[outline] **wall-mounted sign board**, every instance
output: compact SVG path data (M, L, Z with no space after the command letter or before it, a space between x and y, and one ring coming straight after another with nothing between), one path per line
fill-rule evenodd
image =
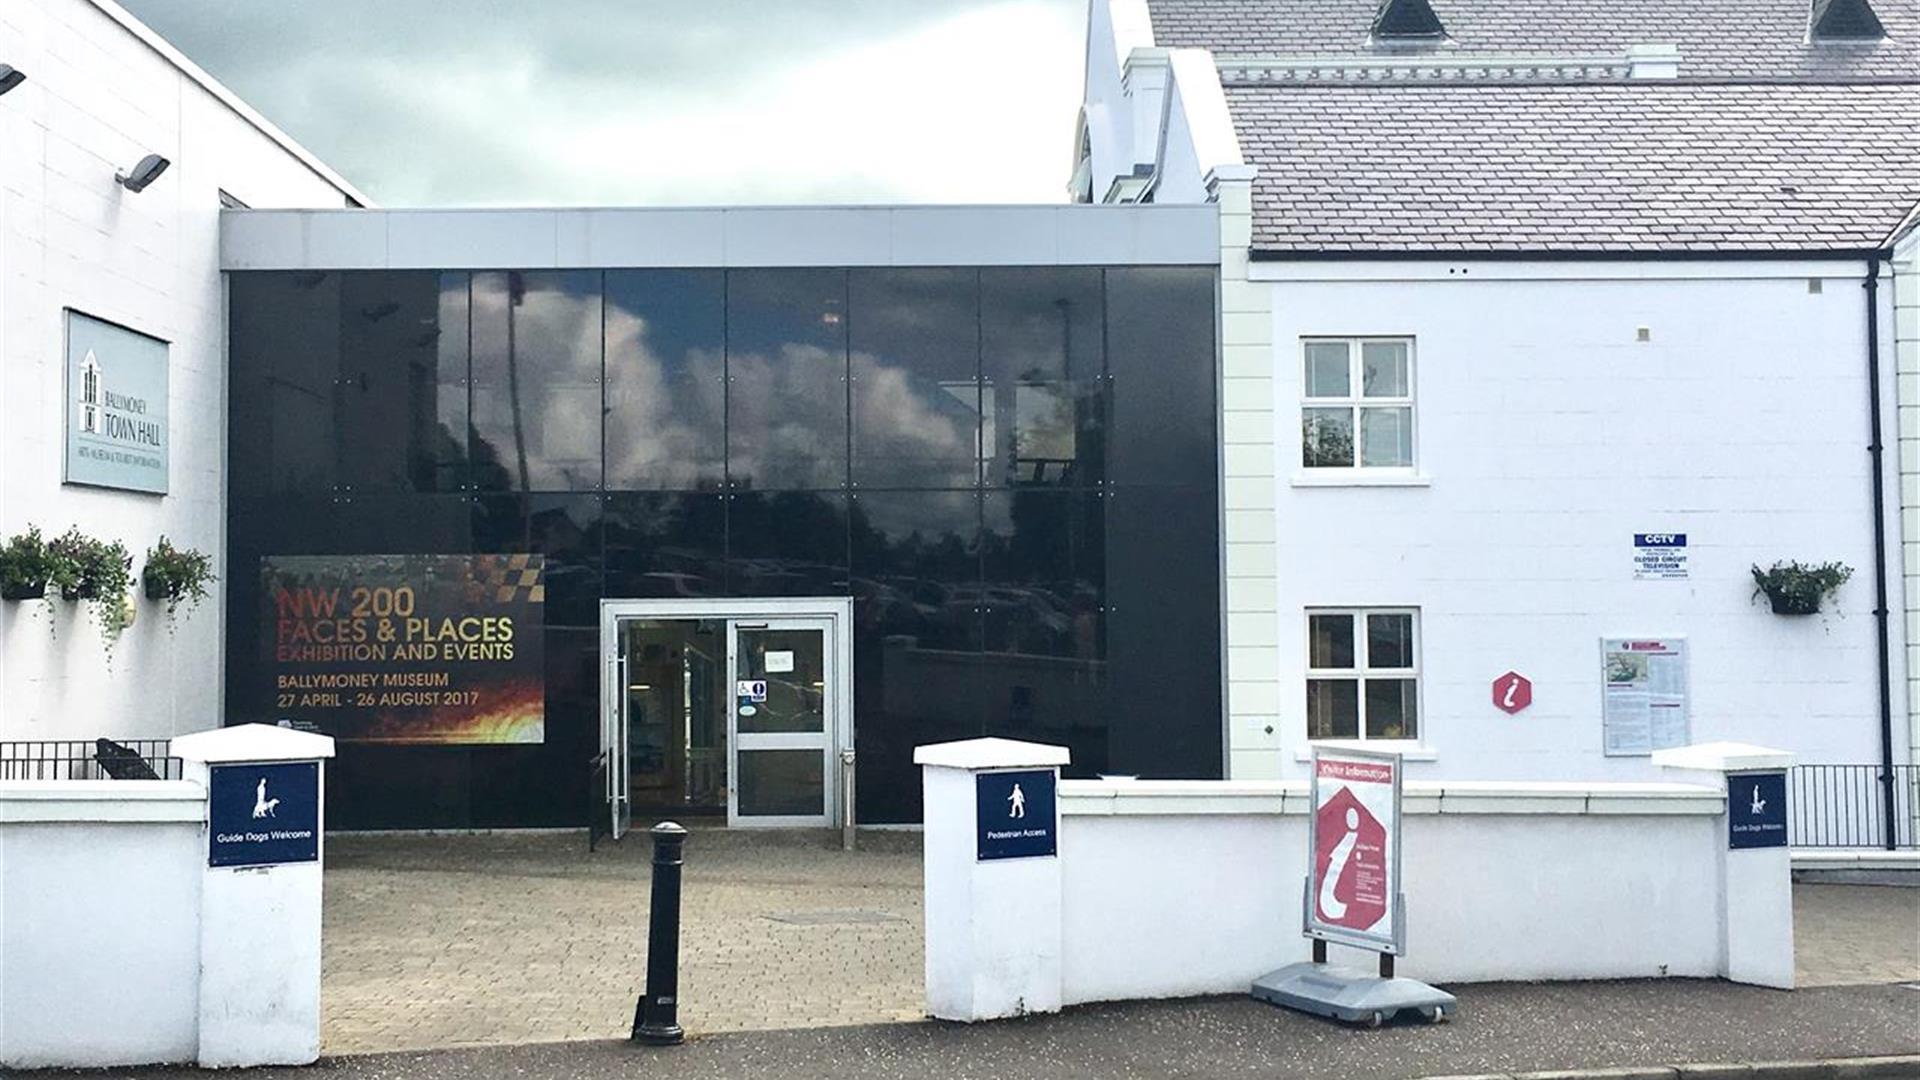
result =
M1787 847L1787 788L1785 771L1736 774L1728 776L1729 848L1736 849Z
M65 482L154 494L167 493L171 434L168 415L169 343L70 309L66 313Z
M210 766L208 797L210 867L247 867L318 861L319 841L319 764L311 761L220 764Z
M1053 857L1057 850L1056 773L1051 769L982 772L976 775L977 861L1015 858Z
M1686 580L1689 576L1689 551L1686 533L1636 533L1633 537L1633 575L1635 580Z
M1684 638L1635 637L1602 639L1603 749L1606 756L1646 756L1657 750L1681 746L1689 742L1687 650Z

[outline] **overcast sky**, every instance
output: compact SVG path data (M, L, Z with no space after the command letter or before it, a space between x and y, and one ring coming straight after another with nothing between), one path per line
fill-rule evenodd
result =
M1084 0L120 0L123 4L383 205L660 204L1061 201L1070 163L1072 126L1080 95Z

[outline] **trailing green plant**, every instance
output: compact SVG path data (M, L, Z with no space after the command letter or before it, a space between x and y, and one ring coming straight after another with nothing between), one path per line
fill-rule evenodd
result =
M30 525L25 532L11 537L0 548L0 599L14 601L44 599L50 585L57 588L70 578L70 564L57 554L35 526Z
M68 530L49 544L59 558L67 560L71 567L70 579L60 583L63 599L88 601L110 650L131 622L134 614L128 595L132 584L131 557L122 543L105 541L84 535L76 527Z
M1812 614L1818 612L1823 601L1833 595L1852 575L1852 568L1838 562L1810 565L1793 561L1775 562L1770 568L1763 570L1756 564L1751 569L1756 585L1754 596L1766 595L1775 614L1791 615Z
M211 556L195 549L175 547L164 535L147 552L142 574L144 592L149 599L165 601L168 618L174 618L183 602L189 611L208 596L208 585L215 580Z

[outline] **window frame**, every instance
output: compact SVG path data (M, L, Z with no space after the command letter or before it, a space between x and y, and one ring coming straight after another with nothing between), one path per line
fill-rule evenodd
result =
M1411 605L1383 606L1305 607L1305 674L1302 685L1303 723L1308 743L1333 744L1373 743L1394 746L1424 745L1425 717L1420 607ZM1368 736L1366 683L1370 680L1413 681L1414 729L1410 734L1391 736ZM1356 727L1354 735L1313 736L1311 728L1310 704L1314 680L1353 680L1356 690ZM1411 624L1410 667L1374 667L1368 646L1365 620L1372 615L1408 615ZM1345 668L1315 667L1313 660L1313 619L1320 616L1351 616L1354 666Z
M1300 467L1306 477L1375 476L1415 476L1420 465L1416 341L1414 334L1370 334L1362 335L1304 335L1299 339L1300 407ZM1363 440L1361 414L1367 408L1406 408L1408 417L1409 458L1404 464L1368 465L1362 462ZM1346 464L1312 464L1307 457L1305 435L1307 411L1313 409L1346 409L1351 433L1351 461ZM1364 349L1369 345L1402 344L1406 351L1406 394L1389 396L1367 396L1364 392ZM1348 394L1336 396L1315 396L1312 392L1312 376L1308 354L1312 345L1342 344L1348 347Z

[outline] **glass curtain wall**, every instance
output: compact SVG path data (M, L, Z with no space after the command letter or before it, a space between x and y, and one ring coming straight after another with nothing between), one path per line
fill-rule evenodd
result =
M599 600L606 597L853 596L859 816L870 823L919 819L915 745L988 733L1071 746L1072 773L1215 778L1222 770L1214 272L1211 268L935 268L931 269L233 273L230 304L229 723L272 718L274 699L263 655L259 560L271 555L537 553L546 556L545 741L537 745L395 746L342 743L329 806L344 828L577 824L587 814L589 761L598 750Z

